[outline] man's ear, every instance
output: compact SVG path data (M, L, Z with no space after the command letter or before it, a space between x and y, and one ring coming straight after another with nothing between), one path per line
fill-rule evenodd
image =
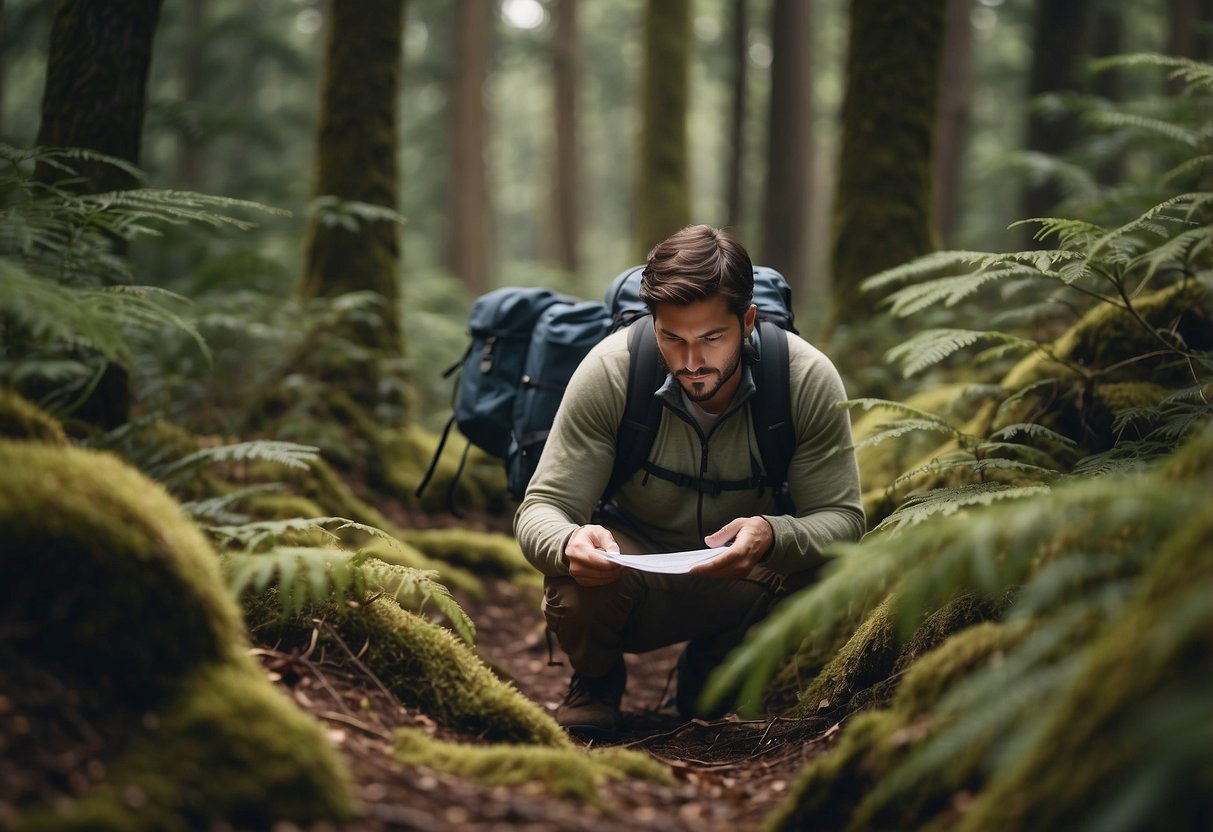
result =
M744 316L744 337L749 338L753 331L756 320L757 309L756 305L751 304Z

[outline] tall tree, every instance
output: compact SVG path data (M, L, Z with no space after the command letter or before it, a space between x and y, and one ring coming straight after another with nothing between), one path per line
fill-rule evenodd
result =
M103 3L86 0L59 0L52 24L46 80L37 143L43 146L86 148L134 163L139 161L153 39L162 0L125 0ZM135 183L131 175L115 166L82 161L74 166L83 181L72 186L80 190L94 193L131 187ZM46 182L63 177L60 171L42 166L37 175Z
M452 104L452 138L450 194L451 203L449 236L451 268L472 293L478 294L488 290L491 231L488 192L487 143L488 115L484 97L491 51L491 34L495 5L484 0L458 0L455 28L455 83Z
M811 0L775 0L772 10L772 57L768 128L767 174L763 253L764 262L782 271L793 287L807 295L809 246L809 199L813 158L811 56Z
M952 238L957 218L964 153L967 141L972 89L972 27L971 20L972 0L949 0L943 58L934 170L935 214L940 237L947 244Z
M577 25L577 0L556 0L553 7L553 36L555 139L554 206L556 234L556 246L559 265L570 274L579 271L580 189L577 126L577 95L580 67L580 41Z
M340 201L331 208L347 221L334 223L332 213L318 213L310 223L306 248L306 262L300 288L303 297L331 297L353 291L372 291L384 299L373 323L357 334L363 345L395 354L403 350L399 321L399 248L397 224L370 211L341 207L341 203L358 203L396 211L398 206L397 121L405 0L366 0L357 4L332 0L325 7L330 18L315 156L315 195Z
M1028 97L1033 104L1028 123L1027 148L1032 151L1050 155L1060 155L1072 146L1078 135L1077 116L1052 110L1042 110L1038 104L1041 96L1075 88L1078 82L1078 70L1083 58L1081 46L1084 40L1092 0L1068 0L1062 3L1051 0L1038 0L1033 39L1033 60L1029 78ZM1025 190L1023 215L1029 217L1049 216L1062 197L1059 185L1053 180L1032 184Z
M1170 4L1170 14L1167 44L1167 54L1208 61L1213 55L1213 0L1173 0Z
M41 146L85 148L137 164L140 157L142 130L146 107L146 89L154 36L162 0L125 0L103 3L86 0L60 0L53 17L40 125L36 141ZM111 363L104 368L95 387L74 415L85 421L111 430L129 420L131 403L129 374L125 368ZM129 188L137 184L131 174L114 165L80 160L72 165L79 178L70 185L79 192L96 193ZM63 171L47 165L40 165L34 173L45 183L63 179Z
M728 156L726 172L726 224L736 230L742 219L743 201L742 196L744 161L746 151L745 130L748 105L749 25L748 0L732 0L730 20L730 54L732 62L730 119L727 127L728 143Z
M878 0L852 0L842 125L843 129L839 176L834 210L832 255L833 301L829 325L868 317L872 304L859 296L859 284L865 276L933 250L938 242L932 221L932 155L947 0L908 0L894 4Z
M641 258L658 242L689 223L691 214L688 173L687 120L691 42L690 0L647 0L644 24L644 61L642 79L642 120L635 200L635 250Z
M185 7L186 26L189 34L181 59L181 79L184 101L196 111L203 106L206 90L207 75L205 64L205 47L208 41L204 34L209 0L187 0ZM178 160L178 177L183 187L193 190L201 190L204 186L205 164L199 120L196 114L194 118L188 119L180 135L180 148Z

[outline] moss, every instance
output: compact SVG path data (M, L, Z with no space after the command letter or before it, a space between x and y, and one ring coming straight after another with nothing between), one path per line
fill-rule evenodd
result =
M4 387L0 387L0 437L40 442L53 445L68 445L68 440L61 424L47 413L34 405L17 393Z
M431 570L438 573L438 580L452 590L457 590L475 598L484 597L484 583L472 572L441 560L432 559L414 545L402 540L391 542L378 538L373 538L359 548L363 551L369 552L384 562L417 569Z
M349 811L348 785L343 769L318 728L280 696L246 655L247 644L237 607L222 583L216 553L163 489L112 455L71 448L0 441L0 526L7 536L0 554L0 582L8 593L0 624L7 635L0 650L3 666L51 675L63 689L80 692L78 707L93 720L142 726L106 747L108 780L78 801L52 807L25 807L21 825L28 828L131 829L196 828L201 817L213 824L276 817L300 820L344 817Z
M1022 621L1011 625L990 621L982 621L945 640L936 648L916 659L908 667L894 697L894 708L916 715L928 712L957 680L974 670L997 659L1002 653L1017 646L1031 629Z
M239 508L255 519L268 521L328 516L325 511L312 500L298 495L279 493L263 493L251 495L239 504Z
M925 654L933 650L953 635L975 624L997 618L1005 607L1008 599L996 603L976 594L966 594L951 601L946 606L927 615L915 630L913 635L897 659L894 671L901 671Z
M404 530L403 540L434 559L468 568L478 575L494 575L504 577L538 574L526 559L514 537L501 533L488 533L456 527L447 529L415 530Z
M609 749L609 753L587 751L571 746L555 748L502 744L492 745L465 745L443 742L415 729L403 729L395 732L395 757L406 765L423 766L477 781L483 785L516 787L601 805L597 787L606 779L642 778L669 786L673 785L673 778L668 769L646 755L622 749Z
M1058 359L1094 369L1106 367L1126 360L1158 351L1160 342L1124 309L1108 304L1100 304L1088 312L1073 326L1052 343L1049 351ZM1198 284L1187 283L1171 286L1134 300L1134 308L1154 328L1165 329L1175 325L1190 349L1205 349L1213 345L1213 315L1210 311L1207 294ZM1007 374L1002 383L1008 391L1018 390L1040 379L1072 375L1073 371L1042 352L1036 352L1024 358ZM1150 379L1156 383L1180 386L1190 382L1186 367L1164 369L1164 358L1127 365L1107 381Z
M416 492L438 448L439 437L415 424L384 435L380 448L381 459L376 471L375 488L394 496L406 505L433 512L447 511L450 486L458 474L454 493L450 498L459 510L501 513L510 510L503 461L490 456L474 446L469 446L456 432L452 432L424 494L418 499ZM466 461L462 457L466 446L468 450Z
M811 714L823 707L834 708L844 705L860 692L888 678L894 666L899 652L894 625L891 617L892 597L886 599L870 613L850 638L802 693L796 714Z
M881 739L891 735L904 726L903 717L890 711L876 711L858 715L847 722L841 739L836 747L809 762L801 771L789 792L789 797L767 816L760 828L766 832L794 829L811 829L824 832L849 828L852 811L883 773L891 767L891 761L886 757L871 753Z
M310 619L314 617L332 620L347 645L366 646L361 659L401 701L416 707L450 729L504 742L522 742L554 747L567 747L571 740L541 707L495 676L470 647L451 632L401 608L393 599L380 597L368 604L340 609L330 606L303 617L309 621L307 631L295 633L302 638L310 637ZM288 631L297 625L276 620L276 613L264 615L266 630Z
M965 830L1012 828L1051 830L1072 829L1097 817L1116 818L1118 828L1208 828L1213 819L1213 808L1208 799L1213 786L1213 754L1208 727L1213 721L1208 691L1213 687L1213 606L1208 589L1213 583L1213 515L1200 511L1165 542L1143 576L1137 597L1092 645L1080 674L1063 693L1038 741L979 796L959 827Z
M20 827L24 832L45 829L185 830L212 827L218 820L243 828L267 828L278 821L341 820L351 813L349 778L335 750L324 738L318 726L269 685L257 667L246 661L208 665L182 680L179 697L165 707L154 723L110 768L109 780L81 800L30 816Z
M24 655L44 657L65 678L87 681L96 694L153 699L176 684L183 671L204 661L230 659L238 650L242 626L235 606L224 589L214 551L166 492L112 455L73 449L0 441L0 525L6 537L0 564L0 581L9 597L0 617L7 630L21 624L26 636L10 644ZM156 621L154 629L139 622Z

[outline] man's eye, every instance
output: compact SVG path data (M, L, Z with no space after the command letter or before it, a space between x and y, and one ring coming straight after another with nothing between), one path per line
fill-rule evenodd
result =
M720 340L721 336L717 335L708 336L703 339L709 343L714 343Z

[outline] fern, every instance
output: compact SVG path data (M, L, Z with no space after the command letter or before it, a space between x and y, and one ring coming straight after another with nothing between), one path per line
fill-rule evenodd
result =
M290 442L274 440L252 440L225 445L200 449L184 457L161 464L148 465L145 469L149 476L171 485L195 474L198 470L221 463L259 460L278 464L297 469L307 469L311 461L319 458L319 451L317 447Z
M939 363L956 352L983 340L999 341L1010 349L1031 350L1040 346L1036 341L996 331L988 331L953 329L931 329L918 334L888 351L885 356L888 361L901 363L906 378Z
M278 588L277 597L284 617L297 615L312 603L345 603L346 599L364 603L374 594L383 594L393 598L404 608L420 613L431 605L451 623L453 629L469 644L474 642L475 626L444 585L437 582L437 572L388 564L363 553L355 554L337 548L276 546L264 552L245 551L225 555L225 564L229 588L237 597L248 591L259 595L272 586Z
M235 545L250 551L255 551L276 545L282 537L304 533L317 532L334 541L341 540L337 532L347 529L354 529L382 539L400 549L399 542L389 534L377 528L340 517L318 517L314 518L291 518L282 520L246 522L238 525L212 526L206 529L222 545ZM337 526L331 531L328 526Z
M262 494L280 492L284 489L280 483L261 483L236 490L232 493L195 501L185 501L181 503L182 509L197 522L207 521L218 524L237 525L250 522L250 518L246 515L233 512L232 508L250 497Z
M996 482L980 482L957 488L940 488L912 495L893 513L880 522L872 531L895 531L910 527L936 516L949 516L967 508L991 505L997 501L1038 495L1050 491L1047 485L1014 486Z

